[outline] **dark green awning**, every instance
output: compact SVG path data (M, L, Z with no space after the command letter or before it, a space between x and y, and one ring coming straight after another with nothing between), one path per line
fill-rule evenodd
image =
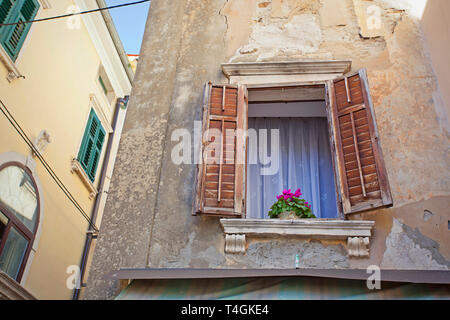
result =
M306 277L256 277L254 278L226 278L204 279L179 279L133 280L120 294L116 299L121 300L153 300L166 299L175 300L184 299L193 300L210 299L257 300L261 299L270 300L332 299L361 299L365 300L374 299L450 299L450 286L443 284L430 284L385 282L381 282L381 290L369 290L364 280L356 280Z

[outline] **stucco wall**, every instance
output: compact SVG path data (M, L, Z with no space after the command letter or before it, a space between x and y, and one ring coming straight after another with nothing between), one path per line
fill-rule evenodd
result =
M87 289L87 298L112 298L116 292L118 283L102 279L106 273L126 267L257 268L292 268L295 254L299 252L302 267L336 268L363 267L373 264L394 268L447 269L450 265L450 233L448 229L450 194L449 177L448 136L437 118L435 97L440 95L437 80L424 47L423 35L410 1L308 0L227 0L204 1L185 0L174 3L154 0L151 5L140 61L104 217ZM227 83L219 65L224 62L260 61L332 60L349 59L353 61L353 69L367 68L384 157L394 200L395 207L351 216L350 219L366 219L376 221L369 259L348 259L343 241L310 241L306 239L249 239L247 254L242 256L224 254L224 235L217 218L191 215L195 165L175 165L171 160L171 151L176 142L171 142L171 133L178 128L193 130L195 120L200 120L203 85L206 81ZM378 29L367 29L367 6L377 4L382 19Z
M71 174L71 158L77 156L90 111L90 94L95 94L104 109L109 121L113 118L113 106L102 100L104 94L98 82L97 72L101 62L90 36L81 21L79 30L67 28L67 20L63 20L33 24L15 65L25 77L10 82L6 81L7 69L0 62L0 93L1 99L30 138L34 140L43 129L47 130L51 137L51 142L43 153L43 156L86 213L90 216L94 201L89 198L89 192L77 174ZM71 299L73 292L66 284L69 275L65 272L70 265L79 266L88 225L85 219L58 187L40 162L34 157L38 177L44 190L40 196L44 204L42 215L42 230L37 249L22 283L24 287L39 299ZM0 114L0 154L14 152L25 157L30 156L30 149L4 116ZM36 18L43 18L65 13L68 7L74 4L71 0L51 1L51 9L40 9ZM97 171L98 178L101 165ZM103 151L100 165L103 160Z
M439 100L439 96L436 97L436 112L440 120L441 125L450 133L450 127L448 126L450 115L450 73L447 71L450 70L450 59L448 59L448 52L450 52L450 24L449 20L450 12L450 2L443 0L436 0L432 1L428 1L421 19L421 23L423 31L426 37L426 41L433 64L434 70L439 82L439 86L443 101Z

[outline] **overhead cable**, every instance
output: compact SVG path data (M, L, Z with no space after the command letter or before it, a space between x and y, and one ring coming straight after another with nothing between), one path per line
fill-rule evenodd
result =
M51 20L64 18L69 17L97 12L105 10L113 9L123 7L135 5L147 2L149 2L152 0L142 0L134 2L122 4L106 7L89 10L80 12L72 13L56 16L38 19L27 21L21 21L12 23L8 23L0 24L0 27L5 26L33 23L47 21Z

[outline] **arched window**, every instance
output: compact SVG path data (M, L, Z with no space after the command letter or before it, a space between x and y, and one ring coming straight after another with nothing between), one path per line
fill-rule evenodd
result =
M36 232L39 220L39 195L37 191L36 183L29 169L17 162L10 162L0 166L0 270L4 272L17 281L20 282L32 245Z

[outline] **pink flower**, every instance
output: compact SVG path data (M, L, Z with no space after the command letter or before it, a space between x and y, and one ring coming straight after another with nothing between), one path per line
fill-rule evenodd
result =
M302 195L301 190L299 189L297 189L294 194L295 197L298 197Z
M283 198L283 195L278 195L280 196L277 196L278 201L279 200Z

